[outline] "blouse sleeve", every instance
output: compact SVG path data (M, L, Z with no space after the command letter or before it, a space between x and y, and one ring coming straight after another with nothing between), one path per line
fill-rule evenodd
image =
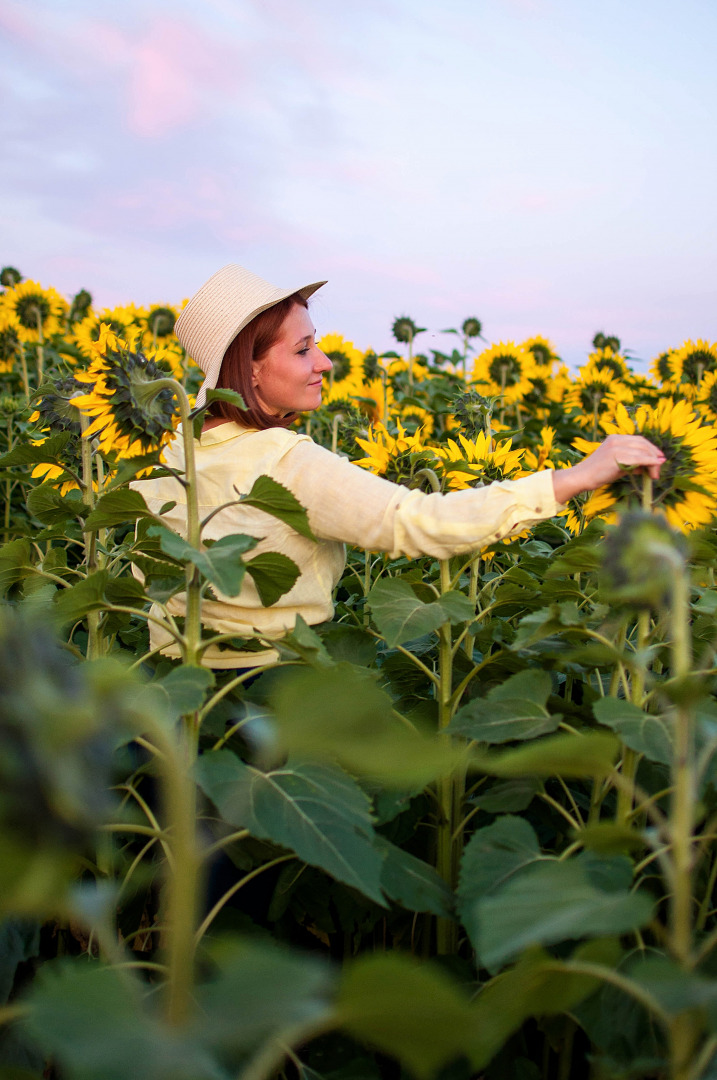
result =
M555 515L561 507L555 499L550 469L517 480L496 482L485 486L443 494L411 490L378 477L308 440L302 440L293 444L278 461L274 477L290 489L307 510L312 529L318 538L341 541L371 550L388 552L392 557L429 555L438 558L445 558L486 546Z

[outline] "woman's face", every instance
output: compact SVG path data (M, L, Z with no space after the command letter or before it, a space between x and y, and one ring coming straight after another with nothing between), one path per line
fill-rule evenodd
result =
M255 390L261 406L270 414L279 416L292 412L303 412L318 408L321 402L322 374L331 370L332 363L327 356L318 349L315 342L315 331L307 309L300 305L294 304L283 322L279 338L261 359L253 362L253 378Z

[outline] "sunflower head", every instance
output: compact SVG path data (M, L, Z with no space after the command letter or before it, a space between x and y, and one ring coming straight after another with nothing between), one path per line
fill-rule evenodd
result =
M628 368L625 359L621 356L609 344L601 348L597 348L594 352L590 354L588 359L589 363L596 367L610 370L617 379L624 379L628 374Z
M356 438L356 443L367 456L354 462L358 465L398 483L411 487L421 486L424 481L419 475L424 469L432 469L436 460L434 449L423 444L421 428L410 436L398 420L396 424L397 435L392 435L384 424L378 423L372 424L365 438Z
M19 324L16 314L4 305L0 305L0 373L6 373L12 370L15 360L19 355L22 347Z
M502 342L485 349L476 359L473 371L473 381L484 384L489 394L502 396L504 404L518 401L531 390L530 376L534 367L531 352L512 342Z
M167 372L153 360L113 343L106 348L87 372L78 374L77 378L82 384L92 383L91 392L73 398L73 403L82 413L93 418L92 422L84 433L86 437L98 434L100 449L104 454L113 454L122 459L148 453L173 439L178 413L177 400L168 387L157 388L157 380L167 379Z
M477 317L468 317L462 323L461 328L464 335L467 338L479 337L482 332L482 323Z
M705 374L717 369L717 343L710 343L699 338L696 342L688 341L672 353L669 360L674 380L679 383L699 386Z
M22 276L18 269L11 266L6 266L0 270L0 283L5 287L13 287L22 281Z
M177 314L175 310L169 307L163 306L156 306L151 308L147 316L147 325L153 340L171 337L173 331L174 325L177 319Z
M61 376L42 384L33 400L34 410L30 417L30 422L36 425L41 430L63 431L70 430L79 436L80 432L79 418L76 407L72 403L72 398L83 392L84 386L72 376Z
M603 546L601 591L608 603L655 610L665 607L669 599L675 575L684 569L687 551L687 546L683 535L670 528L663 516L641 511L634 511L622 515L618 525L607 532Z
M43 288L39 283L27 280L7 289L3 298L3 304L16 316L20 340L27 343L37 343L60 332L62 328L61 321L67 312L67 304L61 295L53 288Z
M532 355L536 367L541 368L551 368L554 362L558 359L554 349L548 340L539 336L535 336L524 341L521 347L528 350Z
M600 331L595 334L592 341L593 349L598 350L608 348L616 354L620 352L620 340L617 336L604 334L604 332Z
M89 313L92 303L92 295L88 290L82 289L73 297L68 317L68 321L71 325L87 317Z
M396 340L402 343L411 343L417 334L423 332L423 329L418 327L414 321L408 316L400 316L395 319L392 325L392 333Z
M470 439L475 439L479 432L483 432L490 424L491 417L498 398L483 396L475 390L469 390L455 397L452 403L452 410L463 434Z
M658 380L661 385L668 385L674 383L675 377L671 361L671 357L676 350L670 349L656 356L650 367L650 373Z
M684 399L677 401L664 398L654 407L640 404L631 416L622 404L617 406L614 421L604 421L602 426L607 433L641 434L661 449L666 457L658 479L651 482L653 507L662 511L670 525L684 533L711 524L717 512L717 437L711 424L703 424ZM642 491L645 479L627 472L625 476L600 492L609 491L613 501L624 500L635 502Z
M373 350L369 349L364 355L362 361L362 376L365 381L369 382L380 377L381 369L380 361L378 356Z

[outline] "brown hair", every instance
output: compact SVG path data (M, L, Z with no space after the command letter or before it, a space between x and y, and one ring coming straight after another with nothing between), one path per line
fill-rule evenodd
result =
M278 417L266 412L260 405L253 382L252 363L261 359L279 339L284 320L294 305L309 307L306 300L300 293L295 293L255 316L237 335L226 349L217 381L216 388L236 390L241 394L247 407L243 410L227 402L215 401L209 405L208 415L262 430L273 427L288 427L297 417L297 412Z

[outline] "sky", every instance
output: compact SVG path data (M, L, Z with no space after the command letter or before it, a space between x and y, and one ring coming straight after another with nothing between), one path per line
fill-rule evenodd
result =
M717 339L716 146L715 142L717 5L708 0L425 0L0 0L0 262L69 296L87 287L98 308L132 302L178 304L223 264L237 262L286 289L327 277L311 308L318 332L340 332L361 348L392 349L391 324L397 315L408 315L425 329L416 348L451 348L455 339L440 332L476 315L490 343L546 335L571 367L584 362L596 331L617 335L639 367L688 338Z

